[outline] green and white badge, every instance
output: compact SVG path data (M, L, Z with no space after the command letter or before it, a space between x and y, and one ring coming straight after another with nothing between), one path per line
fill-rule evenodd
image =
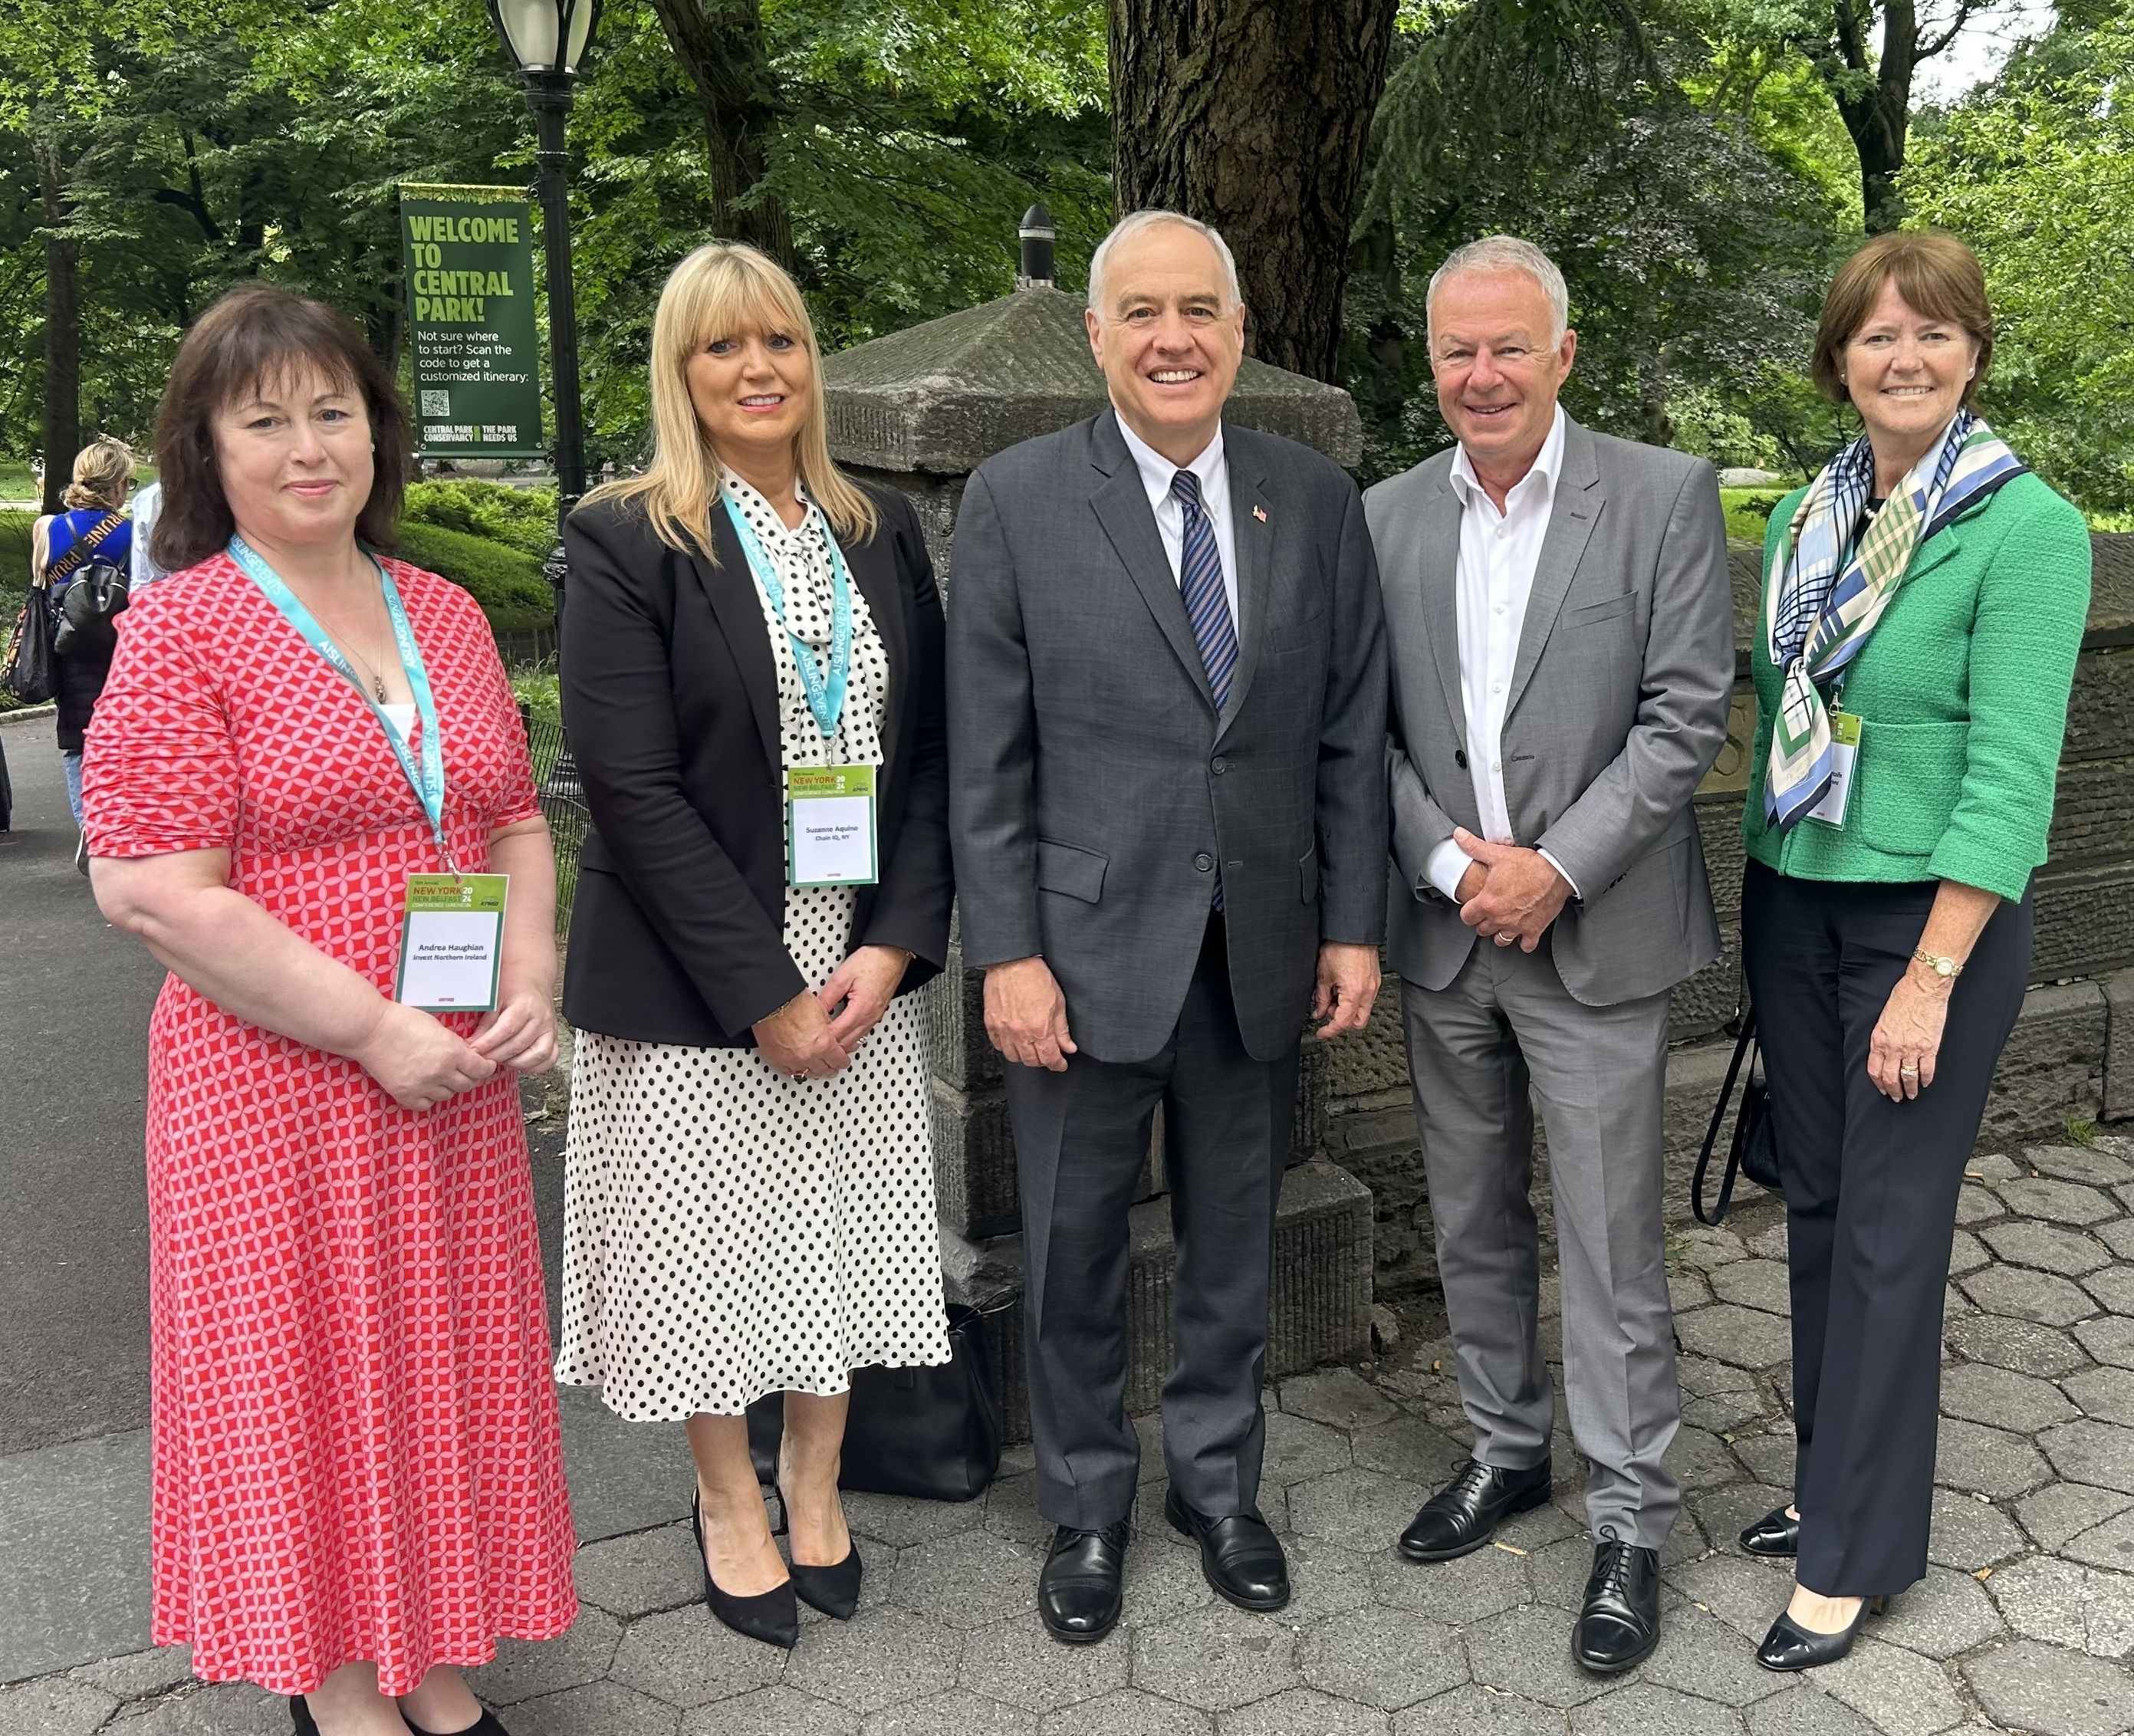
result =
M794 888L872 885L877 882L876 785L876 767L862 765L788 768L785 773L788 814L789 884Z
M394 996L398 1002L432 1012L493 1010L497 1004L502 938L509 878L506 875L410 875L406 884L403 931Z
M1805 817L1841 827L1844 820L1861 740L1861 721L1857 715L1834 710L1828 715L1832 737L1832 779L1825 795L1807 812Z

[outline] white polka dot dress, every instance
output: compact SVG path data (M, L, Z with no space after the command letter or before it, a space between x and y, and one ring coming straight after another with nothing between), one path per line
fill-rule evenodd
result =
M581 1034L576 1048L567 1145L559 1381L600 1386L608 1406L630 1420L675 1420L699 1413L735 1415L772 1391L842 1393L856 1367L941 1364L948 1362L921 1016L913 996L896 999L847 1068L830 1079L794 1080L771 1068L754 1049L701 1048ZM788 764L879 764L889 665L865 598L854 586L850 689L838 734L825 739L814 721L783 628L758 585L779 678L783 751ZM793 631L827 658L833 595L826 523L811 502L801 526L789 530L760 494L729 475L725 485L776 567ZM857 894L849 887L787 890L784 943L812 987L819 987L846 955Z

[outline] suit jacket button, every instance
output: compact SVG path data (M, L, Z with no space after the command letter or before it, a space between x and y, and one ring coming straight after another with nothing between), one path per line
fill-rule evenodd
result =
M1226 760L1218 757L1212 762L1211 769L1214 774L1220 775L1226 772L1228 768Z
M1466 769L1469 763L1467 755L1464 750L1456 750L1455 760L1456 766L1462 769Z
M1195 868L1201 872L1211 872L1215 866L1211 855L1202 852L1196 855L1194 860Z

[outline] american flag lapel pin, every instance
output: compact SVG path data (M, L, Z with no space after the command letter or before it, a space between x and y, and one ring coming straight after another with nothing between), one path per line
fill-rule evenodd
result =
M1263 523L1267 523L1267 514L1263 507L1255 504L1253 509L1253 516L1258 521Z

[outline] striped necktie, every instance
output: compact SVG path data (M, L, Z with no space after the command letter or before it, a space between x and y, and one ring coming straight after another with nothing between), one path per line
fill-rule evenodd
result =
M1182 507L1184 528L1180 566L1180 594L1205 670L1219 715L1227 704L1239 653L1216 538L1201 496L1200 479L1190 470L1178 470L1171 486ZM1210 904L1218 913L1225 908L1219 870Z

